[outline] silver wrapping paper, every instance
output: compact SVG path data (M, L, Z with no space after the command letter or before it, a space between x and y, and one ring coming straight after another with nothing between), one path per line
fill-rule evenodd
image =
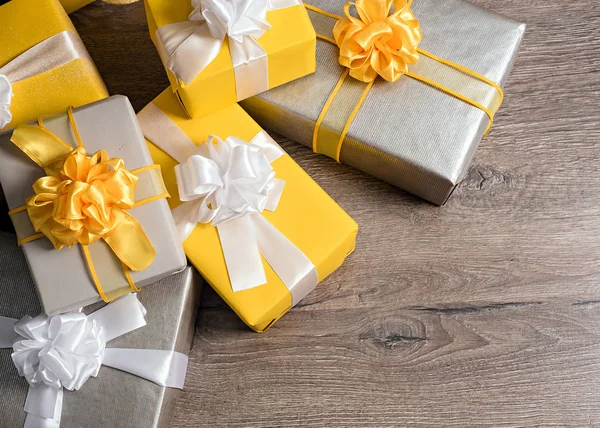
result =
M350 127L341 151L340 161L406 190L438 205L443 204L464 176L488 123L488 117L482 111L411 78L404 76L398 82L390 83L378 78ZM421 25L424 37L420 47L436 55L464 66L481 74L502 86L511 70L526 26L463 0L415 0L412 8ZM313 128L322 109L344 70L338 63L339 47L318 38L316 73L242 102L242 106L264 127L312 148ZM337 15L343 15L344 0L307 0L310 4ZM310 12L317 33L331 37L332 21ZM418 63L408 68L415 74L420 74Z
M103 428L166 428L176 400L179 390L162 387L133 375L103 366L97 378L92 378L78 391L65 391L61 424L61 428L80 428L84 427ZM148 311L147 326L109 342L108 347L137 348L172 350L188 354L192 341L201 285L201 280L195 270L188 266L182 273L171 276L144 290L138 296ZM27 314L34 316L40 313L42 309L22 252L14 246L15 236L0 231L0 315L18 319ZM12 362L10 349L0 349L0 427L13 428L23 427L26 415L23 409L28 389L28 385L24 378L20 378ZM87 313L100 308L102 304L86 308Z
M42 238L22 245L45 312L53 314L75 309L100 301L80 245L56 251L48 239ZM74 114L77 127L89 156L99 150L106 150L109 156L123 159L127 169L131 170L153 164L133 109L125 96L115 96L77 109ZM141 288L183 269L187 264L167 201L162 199L128 210L141 225L155 249L157 254L152 264L145 270L131 273L134 282ZM0 178L9 210L24 205L26 198L33 194L32 184L45 173L11 142L12 130L0 134ZM106 292L129 288L118 260L105 242L99 241L89 247L95 267L100 276L100 282ZM69 144L76 145L66 113L44 119L44 126L59 136ZM136 195L143 185L141 179L136 188ZM145 182L146 187L156 186L155 182Z

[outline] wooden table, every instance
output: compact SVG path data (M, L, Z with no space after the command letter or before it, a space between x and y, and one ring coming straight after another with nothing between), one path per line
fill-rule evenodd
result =
M439 208L282 138L282 146L361 225L356 251L340 269L264 335L252 333L210 289L206 286L196 333L186 391L180 396L172 427L280 427L515 426L600 426L600 19L597 0L562 1L554 0L478 0L474 2L529 24L521 53L506 87L507 96L490 136L483 141L468 175L446 206ZM138 111L169 84L148 34L142 4L118 7L96 2L71 16L112 94L126 94Z

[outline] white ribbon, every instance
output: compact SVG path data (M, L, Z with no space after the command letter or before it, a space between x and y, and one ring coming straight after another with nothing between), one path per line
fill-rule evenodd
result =
M128 372L166 387L183 388L188 360L186 355L172 351L135 349L106 348L106 343L114 339L146 325L146 310L134 294L129 294L88 315L79 312L69 313L51 317L40 315L34 318L27 316L19 320L0 317L0 348L13 347L12 358L20 376L24 377L30 385L24 409L27 413L25 428L58 428L60 424L64 388L70 390L79 390L90 377L96 377L102 365Z
M285 153L265 131L259 132L249 143L233 136L223 140L214 136L198 146L157 107L151 103L138 114L139 122L146 137L180 163L175 169L180 198L184 203L173 210L173 215L183 243L199 223L210 223L217 227L232 288L235 292L260 286L267 282L261 255L291 292L293 306L303 299L318 284L318 275L315 267L307 256L261 214L263 210L275 211L279 203L285 182L276 178L271 163Z
M10 109L13 95L12 85L26 79L54 69L80 58L91 59L83 43L77 34L70 31L64 31L48 38L27 50L0 68L0 130L12 121L12 114Z
M5 75L0 74L0 129L1 129L8 125L12 120L12 114L10 108L13 96L12 87L8 79Z
M157 29L158 50L165 66L187 85L218 56L227 35L229 42L229 48L235 75L237 100L239 101L268 90L268 61L266 53L256 40L270 28L265 16L269 10L281 9L302 4L301 0L192 0L193 10L189 16L189 21L174 23Z

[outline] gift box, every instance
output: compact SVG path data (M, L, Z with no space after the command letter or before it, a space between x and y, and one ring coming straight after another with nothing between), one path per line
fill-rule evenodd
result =
M443 204L466 173L474 153L502 100L501 89L512 67L526 26L463 0L418 0L411 5L403 1L395 1L399 16L387 8L392 2L368 0L356 3L366 15L375 13L390 14L388 21L400 35L400 41L390 37L387 46L380 46L382 52L404 46L402 51L394 50L393 61L382 60L373 67L374 60L361 50L352 31L366 25L357 18L353 7L347 10L354 21L344 16L344 0L308 0L309 14L318 36L316 73L242 102L242 107L265 128L282 134L338 161L354 167L439 205ZM373 11L373 5L383 7L383 12Z
M96 378L91 378L78 390L70 391L64 390L60 428L99 427L129 427L134 428L167 427L179 390L159 385L148 380L104 365L100 369ZM145 326L108 342L107 348L158 350L187 355L191 346L200 291L201 280L191 267L182 272L165 279L139 294L139 300L147 310ZM0 301L0 316L19 319L28 314L35 317L42 309L38 299L22 253L14 246L15 236L0 232L0 289L3 297ZM3 398L0 404L0 426L14 428L23 426L27 415L24 409L29 386L25 378L20 377L11 357L14 349L0 349L0 394ZM104 304L85 308L85 313L90 314L101 308ZM6 348L12 348L11 344L4 344ZM109 355L105 352L105 365ZM125 316L125 323L132 322ZM143 366L138 360L136 366Z
M198 119L187 119L175 98L168 89L137 115L148 141L153 159L162 166L167 187L172 196L170 203L188 259L245 323L256 331L264 331L342 264L347 255L354 250L357 225L237 104Z
M101 300L107 301L155 282L184 268L187 264L168 205L159 166L153 164L134 112L127 98L122 96L114 96L101 101L43 119L41 126L21 125L14 130L0 134L0 179L10 211L10 215L30 268L45 313L54 314L76 309Z
M62 4L66 12L70 14L71 13L93 2L95 0L61 0L61 4Z
M83 43L58 0L13 0L0 6L0 21L11 24L0 27L0 39L2 43L0 47L0 129L8 128L37 119L41 115L45 115L64 110L69 106L79 106L99 100L108 96L105 86Z
M236 102L314 72L316 36L301 0L248 0L228 3L224 0L210 3L199 0L144 0L150 33L166 68L173 91L190 117L199 117L216 111Z

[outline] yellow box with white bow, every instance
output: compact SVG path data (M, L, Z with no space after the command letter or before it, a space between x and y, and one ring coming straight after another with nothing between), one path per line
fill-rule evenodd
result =
M0 7L0 22L7 24L0 26L0 114L0 129L12 127L22 123L33 121L40 116L62 111L71 106L79 106L105 98L108 94L105 86L85 47L65 11L58 0L12 0Z
M174 95L168 89L138 114L141 127L149 143L151 154L155 162L161 165L164 179L171 197L170 203L184 248L189 260L246 324L256 331L264 331L314 289L316 285L339 267L354 248L358 227L354 220L305 173L236 103L214 113L197 119L186 118Z
M245 0L233 2L218 0L211 2L199 0L144 0L151 38L156 46L167 71L172 89L188 116L200 117L247 98L314 72L316 68L316 34L301 0Z

